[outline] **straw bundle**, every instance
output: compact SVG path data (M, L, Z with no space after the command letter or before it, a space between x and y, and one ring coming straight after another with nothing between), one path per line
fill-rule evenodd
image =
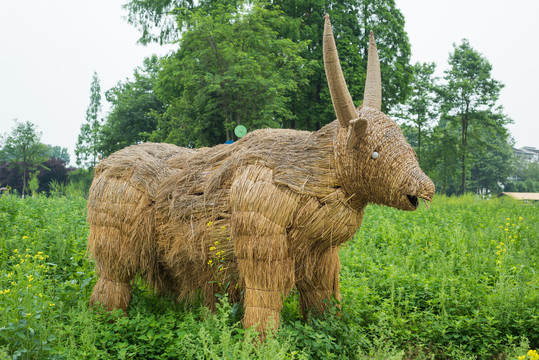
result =
M228 293L231 300L243 302L245 308L244 327L256 325L263 331L271 317L278 326L283 299L294 286L299 290L301 313L324 311L325 299L335 296L339 300L339 246L352 237L361 224L365 206L373 201L406 210L416 210L418 196L430 200L434 192L433 184L420 170L414 153L393 121L377 109L367 106L352 110L334 47L329 46L328 79L332 95L343 97L334 99L338 119L316 132L275 129L256 130L234 144L194 150L163 144L143 144L125 148L102 161L96 169L88 204L88 220L91 225L88 247L95 259L99 279L92 294L91 303L100 302L108 308L127 308L131 293L130 283L136 275L141 276L155 291L172 293L180 300L191 299L199 293L207 306L214 309L217 292ZM376 89L369 92L370 104L378 104ZM329 23L327 18L325 42L333 40ZM375 160L372 155L375 150L381 158ZM379 76L367 76L376 80Z

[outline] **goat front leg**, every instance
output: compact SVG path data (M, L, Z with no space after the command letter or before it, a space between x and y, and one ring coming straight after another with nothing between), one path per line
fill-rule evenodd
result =
M340 302L339 279L340 262L338 255L339 247L332 247L317 258L314 254L311 254L311 258L305 262L309 267L304 266L304 264L298 264L298 277L302 277L297 281L297 286L300 296L300 312L305 319L311 313L320 313L324 312L332 296Z
M299 196L287 188L276 186L273 182L273 170L259 165L248 165L237 170L235 179L231 187L230 196L232 209L231 224L231 234L233 238L239 273L245 285L244 303L245 311L243 322L245 328L256 325L263 337L270 318L273 318L273 328L278 326L283 297L288 294L294 283L294 262L289 253L289 241L286 228L292 221L292 217L298 205Z
M271 325L275 330L279 324L283 297L289 293L294 283L294 263L288 256L288 243L285 229L273 224L262 215L255 212L235 214L236 233L234 235L235 250L238 260L239 272L244 281L245 287L244 301L245 311L243 322L245 329L255 325L263 337L267 327ZM263 223L266 225L252 227L257 223Z

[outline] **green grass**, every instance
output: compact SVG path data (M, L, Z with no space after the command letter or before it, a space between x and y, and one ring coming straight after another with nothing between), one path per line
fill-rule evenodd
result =
M188 307L150 293L143 284L136 284L128 316L88 309L89 294L96 280L92 263L86 256L87 225L85 221L85 199L76 197L31 197L24 199L5 195L0 197L0 359L198 359L502 359L533 358L534 353L527 350L539 348L539 204L524 204L506 199L481 200L471 196L456 198L436 197L430 210L423 208L411 214L384 207L370 206L366 212L363 226L353 240L341 250L341 278L342 308L340 317L333 306L325 317L301 321L297 309L297 296L294 292L285 302L279 331L269 336L263 344L256 344L256 333L252 330L244 331L240 325L241 309L224 301L214 315L198 304Z

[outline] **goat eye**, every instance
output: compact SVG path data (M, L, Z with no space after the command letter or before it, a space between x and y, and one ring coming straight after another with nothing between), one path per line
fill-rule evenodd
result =
M372 154L372 158L375 159L377 159L379 155L378 152L374 151Z

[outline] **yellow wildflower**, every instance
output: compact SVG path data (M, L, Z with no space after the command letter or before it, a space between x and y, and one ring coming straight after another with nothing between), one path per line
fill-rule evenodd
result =
M212 248L211 246L209 250L212 251L216 249L213 245Z
M30 316L32 314L30 313L26 313L26 316Z
M226 229L226 226L222 226L221 229L224 230Z
M522 221L524 219L521 217L519 217L519 221Z
M30 237L26 236L23 236L22 239L27 239Z
M211 222L210 220L207 224L208 227L211 227L213 224L212 220Z
M49 306L52 307L56 305L54 303L50 303Z
M213 244L218 245L220 244L220 241L214 241L216 242Z
M18 253L18 249L14 249L13 251L14 253Z
M210 259L209 261L208 259L208 265L210 265L210 267L213 263L214 262Z
M530 350L527 352L527 356L532 360L539 360L539 355L537 351L535 350Z
M519 356L518 359L521 360L525 360L526 356L524 354L523 356Z
M40 298L44 296L42 295L44 294L40 293L38 295Z

